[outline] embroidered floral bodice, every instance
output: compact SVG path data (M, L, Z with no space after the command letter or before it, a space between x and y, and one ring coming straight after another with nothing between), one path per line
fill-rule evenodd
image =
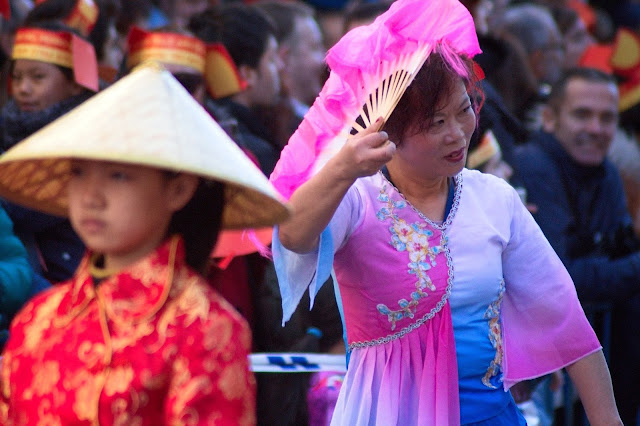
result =
M600 348L598 342L583 313L568 274L512 187L499 178L464 169L457 177L452 209L442 224L431 222L410 205L380 173L358 180L349 190L321 238L317 252L300 255L287 251L274 235L274 258L283 297L283 315L288 319L304 291L309 288L313 299L318 284L326 280L332 264L337 278L336 296L342 307L347 342L350 348L349 366L334 413L333 423L337 425L385 424L394 425L455 424L485 420L502 412L508 399L504 390L519 380L539 376L558 369Z
M390 183L382 178L384 183L379 187L367 187L367 193L361 195L365 196L375 214L365 215L362 223L351 235L347 244L336 253L335 268L344 305L350 308L344 311L350 349L384 343L402 336L419 326L439 312L448 299L451 288L450 260L447 247L446 224L438 225L428 220L412 207ZM348 303L350 299L366 300L367 303ZM455 216L455 202L449 217ZM397 265L406 265L400 269ZM352 260L357 257L357 264Z

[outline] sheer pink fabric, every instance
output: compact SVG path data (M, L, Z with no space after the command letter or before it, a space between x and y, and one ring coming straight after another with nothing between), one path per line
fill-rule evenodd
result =
M328 146L340 134L348 131L365 99L377 87L377 83L369 82L371 74L375 73L381 61L393 61L402 55L414 52L419 45L428 44L433 47L438 43L447 44L458 52L472 56L480 52L472 17L466 8L457 0L398 0L371 25L357 28L349 32L328 52L327 59L331 73L320 94L282 152L281 157L269 179L285 198L290 198L291 194L318 169L317 163L325 151L336 148ZM451 61L452 66L456 68L455 61Z

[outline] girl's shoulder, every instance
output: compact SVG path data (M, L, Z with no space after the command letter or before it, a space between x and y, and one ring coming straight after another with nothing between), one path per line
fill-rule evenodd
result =
M71 286L70 282L65 282L60 284L56 284L36 294L25 303L15 316L12 322L12 327L19 327L22 325L27 324L38 318L43 318L49 320L57 315L61 304L70 291Z
M184 269L177 278L175 283L175 287L179 292L170 303L174 303L177 311L177 315L185 315L187 319L201 321L207 323L212 321L218 323L227 323L233 327L244 328L248 328L246 321L236 309L217 291L201 276L189 269Z
M228 302L201 276L195 274L186 278L189 282L183 287L183 291L176 297L169 301L164 312L173 317L173 323L181 329L182 340L186 342L192 341L197 348L204 349L210 354L219 353L236 353L243 357L250 352L252 337L250 328L247 322L235 308Z

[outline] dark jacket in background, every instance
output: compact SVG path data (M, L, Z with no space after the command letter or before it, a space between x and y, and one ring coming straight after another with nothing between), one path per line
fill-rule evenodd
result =
M517 171L528 192L528 201L538 206L538 212L533 216L567 268L575 283L579 297L587 313L596 311L593 304L608 304L612 313L610 358L609 362L617 405L624 424L635 424L640 403L640 340L638 336L640 325L640 244L633 233L630 216L627 210L622 182L615 166L607 159L598 167L586 167L576 164L552 135L543 132L536 135L528 145L517 152L516 159Z
M268 177L275 167L280 155L280 150L267 129L262 125L260 120L251 110L244 106L231 100L230 98L226 98L214 101L217 105L237 120L237 132L239 136L235 139L237 144L248 151L255 156L263 173Z
M640 292L640 250L624 255L610 252L615 248L609 248L602 242L614 240L616 233L632 224L627 210L622 182L615 166L607 159L599 167L584 167L575 163L551 134L541 132L536 134L528 144L517 152L515 165L518 174L527 190L528 201L537 206L538 210L534 217L549 241L567 268L576 286L581 301L620 301Z

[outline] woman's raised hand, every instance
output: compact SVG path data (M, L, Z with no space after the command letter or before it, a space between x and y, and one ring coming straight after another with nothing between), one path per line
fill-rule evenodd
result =
M352 137L350 137L335 157L336 162L340 165L340 169L345 176L353 179L374 174L385 164L390 160L394 154L396 149L396 145L390 141L386 132L382 131L377 131L381 126L381 118L372 126Z

